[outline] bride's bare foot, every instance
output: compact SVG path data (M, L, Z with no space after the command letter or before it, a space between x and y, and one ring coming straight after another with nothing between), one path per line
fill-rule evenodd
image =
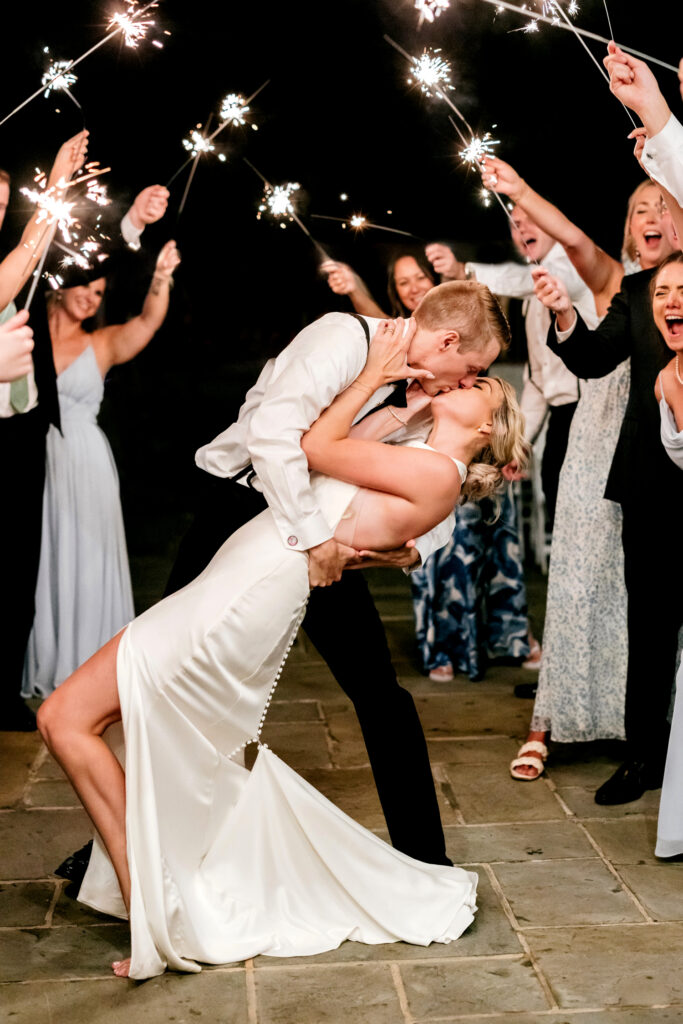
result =
M128 977L130 971L131 959L129 958L120 961L116 961L111 964L114 974L118 977Z
M518 752L517 756L510 765L510 772L513 778L524 781L532 781L539 777L544 771L545 767L544 763L548 753L546 742L548 738L548 733L531 731L528 735L526 740Z

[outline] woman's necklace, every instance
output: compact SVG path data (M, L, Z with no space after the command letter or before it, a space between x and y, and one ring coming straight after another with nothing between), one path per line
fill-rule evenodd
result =
M683 380L680 373L679 366L679 355L680 354L676 353L675 360L675 375L677 380L679 384L683 387Z

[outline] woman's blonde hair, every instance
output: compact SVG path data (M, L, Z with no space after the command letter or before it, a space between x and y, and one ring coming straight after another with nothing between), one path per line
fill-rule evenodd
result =
M639 201L642 192L651 187L657 188L658 187L651 179L644 179L636 188L629 197L624 228L624 236L622 248L622 255L635 262L639 256L635 241L630 229L631 222L635 208Z
M503 400L492 416L492 428L488 444L469 465L466 480L462 488L461 500L480 500L484 498L495 498L503 489L506 482L501 469L509 463L516 463L518 470L524 473L529 461L530 449L524 438L525 420L518 403L514 389L508 382L498 377L491 377L487 379L498 382L503 394ZM499 512L498 503L496 503L496 519Z

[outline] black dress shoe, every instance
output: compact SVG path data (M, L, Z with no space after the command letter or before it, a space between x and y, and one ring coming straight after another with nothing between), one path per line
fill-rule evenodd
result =
M531 682L529 683L525 683L517 684L514 688L514 696L523 699L534 699L537 692L538 682Z
M36 731L37 727L35 714L22 700L18 699L8 707L3 708L0 719L0 731L16 731L25 732Z
M68 857L54 870L54 874L66 879L74 885L66 888L65 893L73 898L76 898L89 863L93 844L91 839L80 849Z
M616 805L630 802L640 799L646 790L660 788L663 780L663 769L653 771L644 762L626 761L613 774L595 793L595 802L600 805Z

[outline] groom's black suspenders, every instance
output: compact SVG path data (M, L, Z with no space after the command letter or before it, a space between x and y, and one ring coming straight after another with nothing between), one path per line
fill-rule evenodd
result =
M251 463L250 463L232 477L230 479L234 482L240 482L244 481L245 485L253 488L253 482L256 478L256 474ZM349 315L357 319L363 329L368 347L370 343L370 331L366 320L360 315L356 313L349 313Z

